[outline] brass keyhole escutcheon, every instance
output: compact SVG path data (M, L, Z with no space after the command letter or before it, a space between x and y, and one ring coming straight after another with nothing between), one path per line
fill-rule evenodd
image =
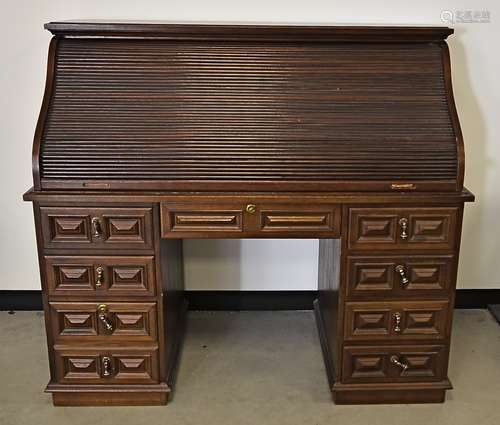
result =
M248 204L246 207L246 212L251 213L249 214L254 214L256 212L257 208L255 204Z

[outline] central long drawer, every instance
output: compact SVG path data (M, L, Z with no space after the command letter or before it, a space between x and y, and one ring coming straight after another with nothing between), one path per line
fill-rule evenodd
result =
M215 197L213 202L166 202L161 204L161 229L162 237L169 238L214 238L218 237L231 238L257 237L261 238L272 237L288 238L295 237L324 237L335 238L340 236L341 206L334 204L285 203L253 200L247 202L233 201L219 201Z

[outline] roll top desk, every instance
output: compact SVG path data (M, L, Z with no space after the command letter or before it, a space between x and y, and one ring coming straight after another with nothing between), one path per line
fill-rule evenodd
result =
M451 386L447 375L453 307L464 203L474 198L463 186L464 170L463 142L452 93L449 54L445 39L453 30L439 27L337 27L188 25L122 22L58 22L45 25L54 35L50 45L46 88L33 146L34 187L23 196L34 208L51 376L47 389L56 405L165 405L172 390L186 308L183 279L182 240L186 238L316 238L320 239L318 298L314 307L330 387L335 403L391 403L442 402Z

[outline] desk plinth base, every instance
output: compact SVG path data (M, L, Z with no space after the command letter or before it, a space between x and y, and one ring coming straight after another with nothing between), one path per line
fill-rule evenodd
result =
M143 406L166 405L170 396L171 390L167 385L162 384L147 386L120 388L121 389L112 388L104 389L89 388L84 390L80 387L74 388L61 388L60 386L48 384L46 391L52 393L53 402L54 406Z
M444 403L446 390L451 388L449 381L440 382L435 385L429 384L419 386L411 385L400 385L389 388L385 385L376 386L372 385L349 385L335 384L332 389L332 393L333 401L337 404L406 404L429 403Z

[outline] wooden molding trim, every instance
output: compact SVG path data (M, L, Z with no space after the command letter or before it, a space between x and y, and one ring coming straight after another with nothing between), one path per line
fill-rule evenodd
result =
M322 25L316 26L294 25L228 25L163 22L159 21L145 22L123 21L106 22L102 21L63 21L46 23L44 27L55 35L70 37L108 37L131 38L153 38L183 40L260 41L274 41L331 42L430 42L446 39L454 30L445 26L430 27L408 26L328 26Z

